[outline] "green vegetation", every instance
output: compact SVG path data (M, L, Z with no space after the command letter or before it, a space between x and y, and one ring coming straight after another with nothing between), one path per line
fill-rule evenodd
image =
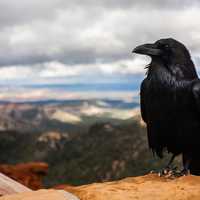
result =
M0 148L1 152L0 159L1 163L15 163L31 161L43 161L48 162L50 167L49 174L46 178L45 183L47 186L65 183L68 184L79 185L94 182L100 182L106 180L114 180L129 176L135 176L147 173L154 169L157 170L163 167L169 157L161 161L161 160L154 158L148 147L145 127L141 125L139 117L134 117L136 118L114 123L115 122L107 122L96 123L91 126L88 131L84 128L82 133L80 129L76 134L61 134L57 133L44 136L44 133L27 134L23 134L13 131L0 133Z

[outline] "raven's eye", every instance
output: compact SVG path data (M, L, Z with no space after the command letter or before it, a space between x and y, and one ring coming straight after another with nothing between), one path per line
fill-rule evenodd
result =
M170 47L168 46L170 45L166 44L164 46L166 49Z

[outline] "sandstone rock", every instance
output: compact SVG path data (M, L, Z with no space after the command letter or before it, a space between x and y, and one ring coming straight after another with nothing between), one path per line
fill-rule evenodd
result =
M30 162L32 163L28 163L13 165L0 165L0 172L15 180L24 185L34 190L40 189L43 188L42 183L42 178L47 174L48 168L48 164L41 162Z
M33 192L28 192L22 193L11 195L7 195L0 198L0 200L80 200L77 197L67 192L60 190L61 191L51 190L41 190Z
M170 200L200 200L200 177L194 176L187 176L178 178L173 180L159 177L157 174L150 174L145 176L132 178L128 178L118 181L109 182L101 183L96 183L88 185L75 187L67 185L61 185L54 188L63 189L67 191L71 192L75 194L82 200Z

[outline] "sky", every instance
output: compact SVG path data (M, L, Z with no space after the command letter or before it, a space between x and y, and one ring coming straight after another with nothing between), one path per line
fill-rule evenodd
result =
M41 94L39 96L45 95L44 90L49 92L49 96L52 90L48 88L36 88L24 87L24 85L41 85L70 84L133 84L139 85L145 73L144 66L150 62L150 58L144 56L131 54L132 49L139 44L154 42L158 39L172 37L184 43L190 51L193 59L197 67L200 66L200 2L196 0L125 0L103 0L99 1L89 0L15 0L2 0L0 3L0 99L13 99L23 95L23 98L28 98L33 92ZM131 92L124 89L124 92Z

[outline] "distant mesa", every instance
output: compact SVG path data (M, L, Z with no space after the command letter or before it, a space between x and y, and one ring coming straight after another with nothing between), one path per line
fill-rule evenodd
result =
M68 123L75 124L80 123L82 121L81 118L75 115L68 112L60 111L62 110L58 110L49 118L54 119L55 119L59 121Z

